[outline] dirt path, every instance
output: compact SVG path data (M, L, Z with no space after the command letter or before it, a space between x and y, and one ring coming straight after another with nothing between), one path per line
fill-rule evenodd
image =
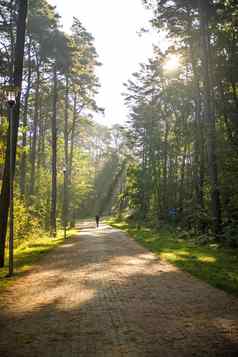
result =
M79 357L104 356L112 357L151 356L159 357L174 356L178 357L189 356L238 356L238 300L219 290L215 289L168 264L164 263L119 231L104 225L97 229L85 223L78 237L71 239L44 257L36 268L26 276L20 279L14 287L8 289L1 298L2 303L0 315L0 357L20 356L25 357L61 357L75 356Z

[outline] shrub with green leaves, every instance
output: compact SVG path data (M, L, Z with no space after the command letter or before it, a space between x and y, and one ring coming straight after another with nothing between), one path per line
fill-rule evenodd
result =
M224 240L224 243L229 246L235 248L237 248L238 246L238 226L237 222L230 222L229 225L225 226L223 229L222 240Z
M15 241L17 246L23 239L24 239L35 234L39 233L40 229L40 227L38 219L32 216L29 211L27 207L24 204L18 194L14 199L14 221Z

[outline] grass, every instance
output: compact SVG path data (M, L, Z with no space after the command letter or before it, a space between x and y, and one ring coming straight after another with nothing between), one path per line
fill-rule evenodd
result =
M196 245L193 241L186 239L179 239L177 234L166 230L155 231L145 227L138 227L123 221L119 221L115 219L108 219L107 223L126 232L138 242L163 259L175 265L181 269L188 272L213 286L238 296L238 250L225 248L216 244L205 245L203 246Z
M60 244L64 243L64 239L63 230L58 230L57 237L53 239L49 234L45 233L40 236L33 236L25 241L14 250L14 275L10 278L6 277L8 270L8 255L6 258L5 267L2 269L0 269L0 291L7 287L11 286L21 275L30 270L35 263L39 260L41 256L47 253ZM69 237L76 233L76 229L68 230L67 235Z

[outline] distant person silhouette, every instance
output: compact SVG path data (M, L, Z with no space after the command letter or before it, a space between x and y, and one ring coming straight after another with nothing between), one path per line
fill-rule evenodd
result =
M100 217L99 215L96 215L95 219L96 217L96 223L97 229L99 227L99 223Z

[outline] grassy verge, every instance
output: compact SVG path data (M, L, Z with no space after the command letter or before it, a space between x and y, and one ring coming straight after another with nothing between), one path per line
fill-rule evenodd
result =
M143 227L139 228L126 222L113 219L108 219L107 223L115 227L125 231L138 242L165 260L177 266L183 270L188 272L202 280L206 281L211 285L238 296L238 251L234 249L230 249L218 246L217 244L213 244L201 246L196 245L193 241L182 239L178 239L177 234L169 232L165 230L157 231Z
M64 241L63 231L59 230L55 239L53 239L46 233L42 234L42 236L33 236L32 238L28 239L14 250L14 273L13 277L9 278L6 277L8 270L8 256L6 257L6 261L4 269L0 269L0 291L5 288L13 284L19 276L20 276L25 272L31 269L34 264L39 260L42 255L47 253L55 247L63 243ZM69 237L76 233L76 230L72 229L67 232L67 236Z

